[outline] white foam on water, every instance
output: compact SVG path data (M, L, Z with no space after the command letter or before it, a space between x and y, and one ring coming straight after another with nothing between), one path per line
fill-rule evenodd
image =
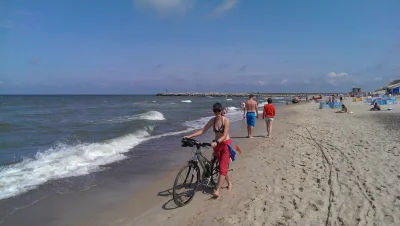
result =
M187 103L191 103L193 101L189 100L183 100L180 102Z
M226 112L229 113L239 111L239 108L231 106L224 108L228 111Z
M34 158L25 158L22 162L0 168L0 200L21 194L33 189L46 182L52 180L82 175L101 170L100 166L127 158L123 154L144 141L151 139L149 132L154 129L148 126L146 130L140 130L134 133L99 143L82 143L75 145L68 145L63 143L59 143L43 152L38 152Z
M198 119L190 121L187 121L182 124L190 129L199 129L204 127L213 116L209 116L211 117L205 117Z
M187 128L193 130L197 129L200 129L204 127L210 119L211 119L215 116L208 116L210 117L205 117L190 121L187 121L182 124L187 127L189 127ZM243 119L243 115L242 112L239 111L238 108L232 106L230 107L226 107L227 111L227 113L228 114L224 115L230 119L230 122L233 122L238 121Z
M165 120L165 119L164 115L160 112L156 111L150 111L145 113L131 116L118 117L113 119L107 120L106 120L103 122L110 123L120 123L137 120L143 120L158 121Z
M226 101L232 101L232 99L226 99Z
M164 115L160 112L156 111L151 111L132 117L132 119L136 119L149 120L165 120L165 119Z
M195 128L188 128L181 131L171 132L154 136L150 136L150 132L155 128L149 125L145 130L140 130L135 133L116 138L100 143L83 143L75 145L68 145L63 143L59 143L53 147L43 152L38 152L34 158L25 159L19 163L0 168L0 200L9 198L26 192L36 188L40 185L48 181L52 180L84 175L104 169L100 166L125 159L126 157L124 154L142 142L153 139L185 133L192 131Z
M188 129L152 136L149 134L155 127L147 127L134 133L97 143L81 143L74 145L70 145L60 142L45 151L37 153L34 158L27 158L18 163L0 168L0 200L9 198L29 191L36 188L40 185L49 181L64 178L84 175L105 169L100 167L126 158L124 154L139 144L150 139L155 139L166 136L176 135L189 132L193 130L202 128L213 116L210 116L183 123ZM132 116L138 119L153 120L165 120L161 112L151 111L146 113L134 116ZM226 115L232 122L242 120L242 113L232 106Z

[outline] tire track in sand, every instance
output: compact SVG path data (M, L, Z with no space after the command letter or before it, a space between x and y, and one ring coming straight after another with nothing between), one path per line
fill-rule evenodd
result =
M307 127L301 126L304 128L305 128L310 136L311 140L313 140L317 146L325 160L328 165L329 170L328 179L328 183L330 191L329 192L329 196L328 211L325 223L326 226L329 225L330 225L329 220L329 219L331 215L331 210L332 204L334 200L335 195L333 190L332 173L333 170L332 169L333 162L331 158L328 158L327 154L325 153L324 149L320 143L316 141L316 140L312 135L310 131Z

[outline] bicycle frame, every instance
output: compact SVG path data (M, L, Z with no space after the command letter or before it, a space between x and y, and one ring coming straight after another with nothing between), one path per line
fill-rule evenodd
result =
M192 156L192 159L188 162L198 165L199 162L199 164L203 171L203 172L202 176L207 178L207 182L206 186L208 186L211 180L212 176L211 168L211 164L212 162L205 157L201 152L201 147L196 145L195 152ZM212 157L215 158L215 156Z
M206 158L201 152L201 148L200 147L196 147L196 151L195 152L192 156L192 158L189 162L195 163L195 164L199 163L202 169L205 171L210 170L206 168L206 164L208 164L211 168L211 161Z

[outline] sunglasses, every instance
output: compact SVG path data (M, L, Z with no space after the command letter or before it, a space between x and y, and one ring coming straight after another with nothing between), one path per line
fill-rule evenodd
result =
M221 109L213 109L214 114L216 112L221 112Z

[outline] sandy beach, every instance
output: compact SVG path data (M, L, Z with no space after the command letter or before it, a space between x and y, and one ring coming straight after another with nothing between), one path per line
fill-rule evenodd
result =
M194 199L189 205L177 208L172 200L170 191L176 172L172 172L156 181L150 186L121 205L98 216L91 217L76 225L400 225L400 143L396 131L400 122L400 112L397 105L392 106L394 111L369 112L370 106L359 102L352 102L345 100L351 114L338 114L336 109L318 109L318 103L309 103L290 106L278 111L271 138L264 138L265 125L262 120L258 120L256 127L256 137L252 139L243 138L246 134L244 127L233 134L232 138L241 148L243 153L237 156L237 160L231 164L232 191L223 190L220 198L213 200L209 194L198 191Z

